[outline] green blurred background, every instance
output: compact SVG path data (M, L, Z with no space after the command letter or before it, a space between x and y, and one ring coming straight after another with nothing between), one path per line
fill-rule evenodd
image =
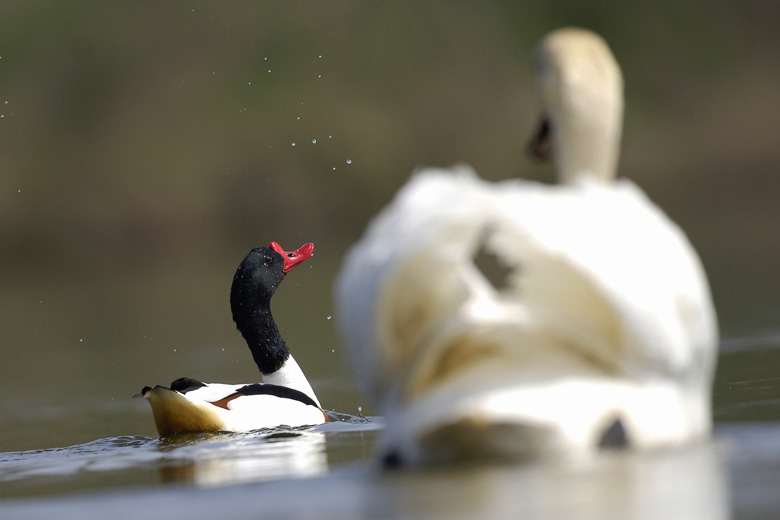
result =
M523 149L534 123L530 54L533 46L547 31L565 25L583 25L605 36L625 71L627 107L620 171L635 181L688 232L708 270L725 337L770 333L780 322L780 232L780 30L780 3L755 1L563 2L172 2L30 1L4 0L0 8L0 451L42 448L125 434L155 435L150 411L144 401L129 398L147 384L166 384L181 375L213 381L246 382L258 379L255 366L229 315L228 294L234 270L249 248L275 240L289 249L313 240L316 255L288 278L273 301L276 319L325 406L343 412L372 411L356 392L333 330L330 288L344 252L416 167L467 162L488 180L523 177L551 182L551 168L529 161Z

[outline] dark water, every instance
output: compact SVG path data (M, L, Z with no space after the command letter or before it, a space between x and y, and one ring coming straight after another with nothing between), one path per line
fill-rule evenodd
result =
M367 458L376 433L381 426L381 420L334 413L338 420L316 428L274 429L242 434L228 433L182 435L166 439L141 436L117 436L65 447L1 453L0 458L0 498L29 497L120 487L157 486L164 484L183 484L204 487L223 486L248 482L259 482L294 477L309 477L326 474L330 466L345 464Z
M777 419L780 378L772 373L780 358L780 335L724 340L714 395L715 430L712 442L671 451L645 454L616 453L577 463L549 463L515 467L456 467L410 472L379 472L373 458L373 447L383 424L379 418L334 413L335 421L315 428L279 429L242 434L209 434L187 435L164 440L142 435L115 436L63 447L0 453L0 510L3 518L101 518L109 508L112 518L166 517L179 518L208 515L230 510L233 518L266 517L317 518L501 518L511 515L546 518L650 518L772 518L780 504L774 484L780 480L780 423ZM48 420L55 411L42 409Z

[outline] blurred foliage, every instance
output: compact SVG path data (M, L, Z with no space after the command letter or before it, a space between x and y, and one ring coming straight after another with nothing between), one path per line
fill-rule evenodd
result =
M736 333L776 319L780 287L774 273L780 254L776 232L780 125L778 3L755 1L564 2L229 2L74 2L6 0L0 4L0 324L5 385L49 389L58 381L71 381L73 391L126 396L144 384L163 383L181 375L251 381L255 370L228 316L227 293L234 268L251 246L277 240L289 248L314 240L316 256L281 289L274 311L302 365L324 389L323 401L353 413L354 398L339 385L346 376L330 319L330 287L343 253L416 167L467 162L489 180L519 176L550 181L551 167L527 161L523 147L533 125L533 89L528 65L533 44L549 30L565 25L584 25L606 37L624 69L628 105L621 171L638 182L688 232L709 270L724 329Z

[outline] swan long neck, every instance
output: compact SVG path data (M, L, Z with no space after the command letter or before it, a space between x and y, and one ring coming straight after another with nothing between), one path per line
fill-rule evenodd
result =
M614 180L616 176L621 132L622 110L622 102L618 100L603 99L601 105L610 104L609 108L602 108L600 112L595 106L577 106L578 100L571 100L560 117L557 125L553 122L553 135L554 159L559 182L569 184L583 178L594 179L607 182Z
M539 72L539 91L543 111L549 125L552 139L552 152L559 182L569 184L584 178L610 182L616 177L623 116L623 81L619 66L604 40L591 32L579 29L564 29L554 32L543 41L536 55Z

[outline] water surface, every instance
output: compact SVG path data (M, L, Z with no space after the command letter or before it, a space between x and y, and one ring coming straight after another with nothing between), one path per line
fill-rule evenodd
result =
M258 514L296 518L424 518L505 518L511 515L536 518L613 518L684 519L769 518L779 507L774 483L780 481L780 422L776 418L780 389L780 379L771 373L780 359L780 335L766 335L724 341L714 395L716 424L713 441L679 449L650 453L610 452L592 460L563 463L551 461L515 466L454 466L412 471L380 471L372 453L383 424L380 418L334 413L336 421L312 428L276 429L248 433L193 434L164 439L141 435L114 436L63 447L0 453L0 510L5 518L100 518L109 507L113 518L137 518L146 515L170 518L213 515L228 509L235 518L252 518ZM47 418L53 413L45 409L39 412Z

